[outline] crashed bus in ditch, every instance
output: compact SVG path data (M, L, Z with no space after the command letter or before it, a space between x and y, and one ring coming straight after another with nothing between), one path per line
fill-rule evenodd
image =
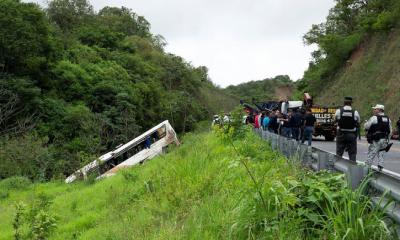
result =
M174 143L178 146L180 144L176 134L169 121L165 121L150 129L144 133L125 144L119 146L114 150L107 153L78 170L69 176L65 181L66 183L70 183L80 179L85 179L89 176L93 175L98 179L115 175L119 170L130 167L143 162L163 153L170 144Z

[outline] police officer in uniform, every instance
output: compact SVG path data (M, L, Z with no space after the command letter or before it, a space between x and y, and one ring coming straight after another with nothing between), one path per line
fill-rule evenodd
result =
M352 108L352 103L353 99L350 97L345 97L344 102L344 106L338 109L335 114L335 121L337 124L336 150L337 156L343 156L344 151L347 150L350 160L356 162L357 146L357 129L360 124L360 117L358 112Z
M388 146L390 136L392 132L391 124L391 120L384 113L384 105L377 104L373 109L373 116L366 122L364 126L367 131L367 139L370 144L368 150L368 157L366 163L370 168L376 156L378 159L378 169L381 171L383 167L383 160L384 162L383 155L385 150Z

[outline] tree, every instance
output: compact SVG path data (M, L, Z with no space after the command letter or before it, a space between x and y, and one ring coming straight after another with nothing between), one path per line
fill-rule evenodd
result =
M101 23L109 28L113 31L122 33L127 36L136 35L142 37L149 37L150 35L149 28L150 30L150 23L142 16L140 16L133 12L129 9L124 7L119 8L113 7L105 7L99 11L98 17Z
M58 26L59 26L62 31L66 32L70 32L75 28L89 19L94 13L93 8L87 0L53 0L48 3L47 13L50 19Z
M34 128L37 122L39 114L37 110L41 106L40 89L34 86L34 84L29 79L23 78L18 78L8 75L0 75L0 137L6 135L21 135Z
M51 0L45 12L36 5L15 0L0 0L0 144L7 152L0 150L0 167L8 164L12 159L5 157L19 155L26 144L31 144L32 148L26 148L35 153L35 157L24 159L27 153L21 154L21 158L16 158L20 168L13 172L7 166L0 177L20 174L35 179L49 179L56 176L70 174L85 163L94 159L102 153L137 136L142 132L167 119L171 121L178 132L190 131L196 122L207 118L207 104L211 101L204 101L206 95L210 99L221 93L209 80L206 66L196 68L179 56L165 53L163 49L166 43L162 36L151 34L149 21L127 8L106 7L96 13L87 0ZM22 143L15 147L6 143Z
M50 26L45 15L37 5L30 3L23 3L13 0L2 0L0 3L0 63L0 71L20 75L39 74L39 72L46 69L47 62L52 53L52 42L50 32Z

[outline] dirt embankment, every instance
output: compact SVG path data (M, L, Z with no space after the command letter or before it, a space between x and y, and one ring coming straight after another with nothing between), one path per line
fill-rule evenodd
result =
M280 100L289 99L292 95L294 91L294 88L291 86L283 86L275 88L275 96L276 100Z
M336 73L333 79L326 83L323 92L317 94L316 102L328 105L341 105L344 96L352 96L354 100L354 105L359 112L364 120L371 115L371 106L378 104L384 104L386 112L393 121L397 120L400 115L400 70L399 66L400 62L400 29L396 29L389 34L384 34L380 33L373 36L369 36L352 54L344 67Z

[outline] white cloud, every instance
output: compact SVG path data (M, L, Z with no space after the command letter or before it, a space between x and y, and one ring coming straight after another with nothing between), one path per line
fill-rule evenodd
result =
M146 17L151 24L153 33L163 35L168 43L166 50L183 57L196 66L205 64L210 70L210 75L213 81L222 86L271 77L281 74L287 74L294 80L301 78L308 65L312 48L303 45L302 36L314 24L324 21L330 8L334 5L334 0L206 0L91 0L92 5L98 10L105 6L124 6L130 8L135 12Z

